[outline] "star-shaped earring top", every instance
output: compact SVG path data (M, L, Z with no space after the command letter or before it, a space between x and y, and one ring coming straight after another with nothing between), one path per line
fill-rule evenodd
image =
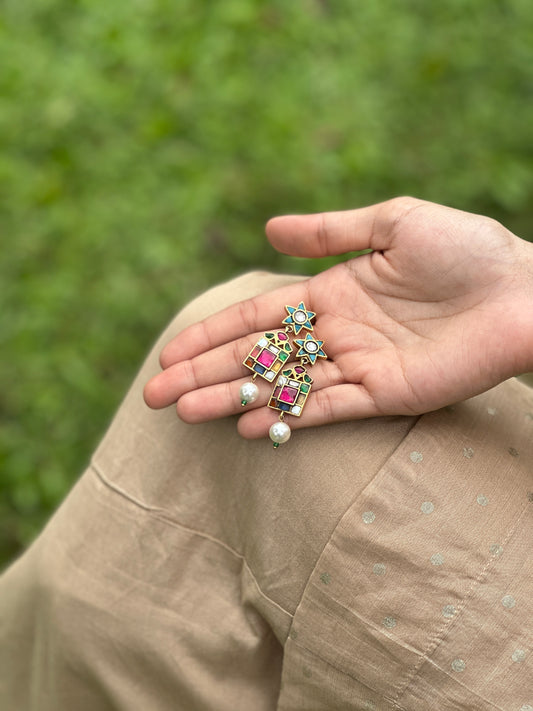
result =
M285 307L289 315L284 319L282 323L292 326L296 335L303 329L311 331L314 329L311 322L317 314L307 309L302 300L297 307L289 306Z
M313 338L310 334L306 334L305 339L295 339L295 342L300 348L295 358L307 357L311 365L314 365L318 357L327 358L326 354L322 348L324 341Z

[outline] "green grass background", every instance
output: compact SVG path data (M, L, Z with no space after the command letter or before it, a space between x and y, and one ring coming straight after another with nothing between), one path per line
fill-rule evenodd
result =
M533 20L530 0L450 0L439 4L422 0L272 0L223 0L4 0L0 5L0 304L1 310L0 565L13 558L32 539L82 470L152 340L183 302L213 283L254 267L313 273L324 265L276 255L263 237L263 224L273 214L350 208L405 193L494 216L523 237L530 238L533 213L532 131L533 121Z

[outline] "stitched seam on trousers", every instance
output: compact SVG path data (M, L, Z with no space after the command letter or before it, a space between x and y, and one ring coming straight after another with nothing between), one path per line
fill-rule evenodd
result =
M315 651L310 649L305 645L299 643L291 639L291 643L295 646L315 657L336 671L362 684L371 691L378 694L384 700L392 704L397 711L409 711L394 698L376 690L365 684L356 676L343 669L340 669L330 661L319 654ZM482 697L458 680L451 677L455 683L464 688L471 694L488 705L495 711L506 711L501 707L496 705Z
M433 655L438 647L444 642L450 632L458 622L460 617L460 613L465 609L472 596L488 573L491 567L497 561L497 555L492 555L485 564L479 573L473 581L469 589L464 596L458 608L458 613L450 620L445 622L430 638L419 662L406 672L404 679L399 682L396 687L397 691L395 699L399 701L409 690L412 686L423 664L427 662L436 666L430 659L430 655ZM513 535L522 519L530 506L530 504L525 504L520 514L508 530L507 534L503 540L501 545L505 546ZM495 706L493 707L498 709L501 707ZM450 677L456 681L454 677Z
M489 707L497 711L506 711L503 707L495 704L471 689L470 687L465 684L459 679L455 678L451 675L443 670L430 659L426 659L427 662L437 669L441 671L456 684L460 687L467 690L472 695L484 703L484 709ZM399 705L396 707L404 711L405 711L405 707ZM393 703L395 707L398 702L393 699Z
M175 520L167 516L163 509L150 506L138 499L134 497L126 491L109 480L95 462L91 462L90 467L99 479L106 487L126 500L130 503L138 507L161 522L205 539L223 548L241 561L252 579L260 595L273 606L292 619L293 615L263 592L253 571L244 556L223 541L207 533L194 529Z
M307 646L295 641L291 637L291 643L296 647L315 657L336 671L364 686L369 689L369 691L377 694L386 701L394 704L398 711L409 711L398 704L390 697L382 693L362 682L361 679L345 670L341 669L330 661L319 654L315 651L308 648Z
M376 472L374 476L357 496L347 507L337 521L316 560L312 570L306 582L299 600L298 600L293 617L294 620L310 585L311 581L317 570L320 561L342 521L358 499L363 496L368 487L372 485L375 479L383 470L387 463L393 456L423 416L424 415L417 416L411 426L395 447L386 460Z

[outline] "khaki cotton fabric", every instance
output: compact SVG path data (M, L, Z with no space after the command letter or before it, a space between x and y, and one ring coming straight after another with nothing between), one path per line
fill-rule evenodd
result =
M150 355L86 471L37 541L0 579L0 710L5 711L147 711L265 711L482 709L533 710L533 393L514 379L477 398L419 418L382 418L295 432L290 443L275 451L266 440L248 442L236 435L235 417L194 427L178 421L173 408L153 413L142 402L142 386L158 369L159 348L183 327L233 302L295 280L256 272L210 291L189 305L172 323Z

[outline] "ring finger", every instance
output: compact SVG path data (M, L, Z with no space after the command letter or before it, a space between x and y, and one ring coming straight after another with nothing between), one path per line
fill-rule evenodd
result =
M189 423L199 423L241 413L243 409L239 392L241 386L252 378L243 377L237 380L213 384L202 388L186 392L177 401L177 411L180 418ZM311 372L313 380L311 395L323 388L344 383L342 373L332 361L316 363ZM268 403L274 386L260 378L256 378L255 382L259 392L257 399L245 407L246 412L265 407Z

